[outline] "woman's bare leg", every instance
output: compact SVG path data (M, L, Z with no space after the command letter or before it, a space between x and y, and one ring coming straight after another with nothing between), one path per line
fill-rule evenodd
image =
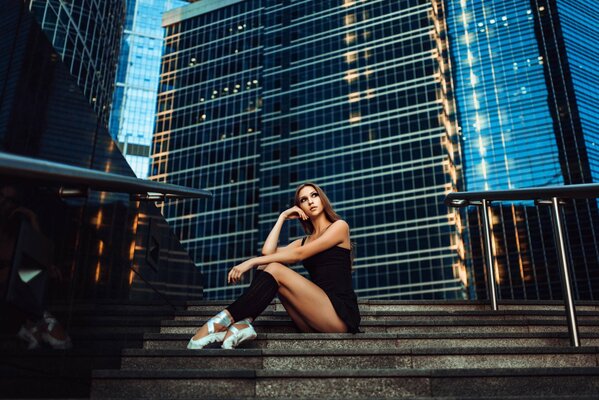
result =
M281 302L289 315L301 332L307 333L316 332L313 328L312 329L299 313L288 300L279 294L278 296ZM231 324L240 330L248 327L248 324L238 323ZM231 334L231 332L228 332L225 338L225 341Z
M300 330L302 332L306 333L315 332L315 330L311 327L309 325L299 313L287 299L280 294L279 293L279 298L282 304L289 315L293 321Z
M307 324L311 328L319 332L327 332L332 333L347 332L347 326L339 317L335 311L330 300L324 291L315 284L289 268L279 263L272 263L267 265L265 271L270 273L275 279L279 285L279 292L297 312Z
M316 332L303 318L300 314L289 301L280 294L278 296L286 310L289 315L301 332L307 333ZM238 323L231 324L240 330L248 327L248 324ZM229 337L233 333L228 332L225 339Z

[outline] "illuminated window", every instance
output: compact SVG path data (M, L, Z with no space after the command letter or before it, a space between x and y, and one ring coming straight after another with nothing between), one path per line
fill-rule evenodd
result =
M356 19L355 14L349 14L344 17L344 24L347 26L355 23L356 21Z
M357 59L357 53L356 51L352 51L352 52L345 53L345 57L346 63L352 63L356 61Z
M349 122L351 123L355 123L360 121L361 119L361 115L359 111L354 111L356 112L351 112L350 115Z

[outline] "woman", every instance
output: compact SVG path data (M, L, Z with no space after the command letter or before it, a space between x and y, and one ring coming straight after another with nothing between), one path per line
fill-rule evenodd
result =
M358 332L360 318L356 296L352 288L351 269L352 258L348 224L335 213L324 191L314 183L306 183L299 186L295 193L295 206L281 213L275 225L268 236L262 249L262 256L250 259L232 268L228 275L228 283L238 283L245 272L253 268L259 268L248 290L233 303L211 319L197 331L188 344L188 349L200 349L208 344L223 341L222 348L234 348L242 342L257 337L251 323L270 303L277 294L292 320L302 332L325 332L329 333ZM286 219L299 219L307 236L281 248L277 247L280 231ZM302 261L312 280L308 280L285 265L294 263Z

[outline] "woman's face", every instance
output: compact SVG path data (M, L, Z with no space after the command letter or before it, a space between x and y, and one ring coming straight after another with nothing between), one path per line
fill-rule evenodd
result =
M311 219L323 212L323 208L321 200L315 188L311 186L306 186L301 189L298 196L300 207L308 216Z

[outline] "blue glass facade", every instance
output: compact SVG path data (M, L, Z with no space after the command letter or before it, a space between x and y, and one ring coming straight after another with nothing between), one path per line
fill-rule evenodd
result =
M245 258L255 255L280 212L290 206L295 186L310 179L324 186L338 212L350 223L357 251L354 268L354 285L359 296L366 298L462 298L465 294L466 275L462 260L463 252L460 216L442 205L445 194L460 185L460 149L453 117L452 86L446 48L443 2L413 0L366 2L350 1L303 2L250 0L221 2L205 0L165 14L164 22L167 32L153 154L152 179L210 189L214 194L213 204L182 201L165 203L163 211L205 275L205 295L209 298L233 298L241 289L225 287L227 269ZM282 244L302 236L300 224L287 223L281 234Z
M447 2L449 35L456 87L458 117L463 139L465 189L469 191L493 190L593 182L590 171L596 159L592 143L596 142L595 127L599 120L588 111L597 106L597 100L593 98L597 72L589 39L599 20L591 6L565 1L525 1L503 0L487 1L461 0ZM512 204L493 205L493 240L496 259L496 281L500 286L500 294L506 298L562 298L551 219L547 208L536 207L530 202L516 202ZM566 204L564 214L568 229L570 259L579 298L594 298L599 290L598 279L592 272L598 267L597 222L598 215L595 201L577 201ZM467 217L469 229L467 252L477 282L484 282L480 217L477 210L469 209ZM486 297L484 284L476 285L479 296Z
M160 73L160 63L162 54L164 33L161 21L163 12L189 3L183 0L128 0L126 6L126 14L112 107L109 126L111 134L134 171L139 178L147 178L149 171L149 159L156 114L156 99Z
M464 0L448 2L448 24L450 28L452 53L463 145L466 187L467 191L495 190L563 184L556 141L553 132L553 121L547 101L548 94L543 66L545 61L537 46L535 24L529 2L524 1L504 0L487 2Z
M593 182L599 182L599 120L597 113L599 86L599 68L596 63L599 58L599 49L595 39L599 37L599 11L596 5L589 2L584 2L568 0L558 0L554 6L559 16L559 20L564 40L564 44L575 97L577 110L580 120L580 129L583 134L590 171Z

